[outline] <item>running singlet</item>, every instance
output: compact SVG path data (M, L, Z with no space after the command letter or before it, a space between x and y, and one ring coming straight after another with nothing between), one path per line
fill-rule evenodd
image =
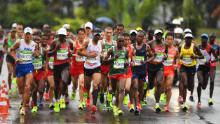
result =
M33 62L34 70L38 70L43 68L43 57L40 55L39 57L35 57L33 60Z
M197 59L198 65L205 65L205 63L209 62L211 58L211 56L209 54L207 49L201 49L200 47L200 50L202 54L204 57L203 59Z
M11 48L14 44L16 40L14 42L11 38L11 35L8 35L7 40L8 49L9 48Z
M219 47L217 44L212 44L214 45L210 45L213 50L214 48L215 53L217 54L218 53L220 48ZM214 65L214 67L218 64L215 62L211 62L210 65L211 66L213 67ZM211 61L214 61L215 59L214 55L212 53L211 55Z
M16 52L17 53L17 57L19 61L20 64L27 64L32 63L33 57L33 53L35 49L36 43L33 41L32 40L29 44L25 44L27 43L23 40L25 39L21 39L20 41L20 45Z
M116 50L114 49L113 53L114 55L118 55L119 57L112 62L111 65L109 74L112 75L119 74L123 74L127 72L127 68L125 68L125 64L126 60L127 52L125 49L125 48L122 50Z
M85 60L85 57L84 56L80 56L78 55L73 57L73 61L74 63L78 62L76 63L82 63L79 65L83 65L83 64ZM81 44L80 46L79 41L76 41L76 48L74 50L74 54L77 54L77 50L81 48Z
M106 57L109 50L114 47L114 42L113 40L111 44L109 44L104 38L103 42L104 44L103 53L103 57Z
M180 52L180 56L182 56L182 58L181 63L185 66L189 67L194 66L197 64L196 61L196 59L191 59L191 56L195 55L194 52L193 47L194 49L194 44L192 43L189 49L185 49L184 46L185 48L185 43L184 43L181 48Z
M54 59L54 65L58 65L66 63L70 62L69 61L69 52L70 50L69 43L65 42L63 43L62 43L60 47L55 54Z
M163 63L164 66L173 66L174 64L174 59L177 53L176 51L177 51L176 47L172 46L173 47L169 48L168 49L167 57L168 56L167 58Z
M3 49L4 41L4 36L1 40L0 38L0 51L4 50Z
M87 57L85 61L84 66L86 69L93 69L99 67L101 64L100 59L101 61L100 56L102 51L102 47L100 42L99 40L97 45L94 45L92 41L92 40L90 40L87 48L87 52L96 52L97 56L95 58L89 57Z
M153 61L159 63L160 63L164 60L165 48L166 47L162 46L157 45L154 49L154 51L156 55Z
M142 64L141 61L145 61L147 58L146 44L142 44L144 45L139 49L137 49L136 44L134 44L134 48L136 52L135 51L134 61L133 59L134 63L134 66L132 67L132 71L135 72L145 73L146 69L146 64Z

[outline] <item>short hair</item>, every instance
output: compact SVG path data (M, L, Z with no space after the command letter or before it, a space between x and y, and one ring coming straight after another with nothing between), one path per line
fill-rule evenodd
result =
M169 35L170 36L174 37L174 33L172 32L168 32L165 37L166 39Z
M85 33L86 32L84 28L80 28L78 29L77 30L77 34L81 31Z
M131 36L127 33L123 33L123 36L125 37L129 37Z
M117 24L116 27L123 27L124 29L124 25L120 23L121 24Z
M113 30L113 28L108 26L108 27L105 28L105 32L107 30Z

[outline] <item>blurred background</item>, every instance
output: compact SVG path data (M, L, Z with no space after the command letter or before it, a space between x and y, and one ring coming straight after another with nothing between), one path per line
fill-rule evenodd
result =
M71 25L71 30L74 31L87 21L91 21L95 27L102 28L108 25L113 25L117 23L123 23L127 29L130 29L138 27L142 27L146 31L149 29L156 27L163 27L168 28L174 19L179 19L183 28L190 27L195 33L199 34L202 32L212 32L220 36L220 34L217 29L220 27L220 0L0 0L0 24L5 28L10 28L13 22L20 23L24 25L33 27L40 28L46 23L50 25L52 29L56 30L62 26L67 23Z

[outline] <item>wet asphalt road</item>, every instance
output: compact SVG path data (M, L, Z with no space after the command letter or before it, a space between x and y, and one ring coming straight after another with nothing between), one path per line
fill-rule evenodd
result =
M186 113L181 111L179 106L177 102L178 94L178 89L173 87L173 94L171 99L170 112L169 113L163 112L159 114L155 113L153 108L154 104L154 98L152 94L147 98L148 105L145 108L144 106L140 116L134 116L134 114L129 112L126 106L124 106L124 110L125 114L120 117L114 117L111 112L103 111L100 107L96 114L92 115L87 111L80 111L77 109L78 103L78 99L74 101L71 101L66 110L63 110L59 113L54 113L49 111L47 102L45 103L43 108L36 114L32 114L30 111L24 116L20 116L18 108L20 103L20 98L16 97L11 98L10 102L11 106L9 110L9 115L4 117L0 116L0 124L6 123L13 124L22 123L26 124L37 123L53 123L57 124L68 123L103 123L116 124L120 123L129 124L146 124L144 123L153 124L211 124L216 124L220 123L220 96L219 98L220 90L220 72L218 72L216 78L214 96L214 106L209 108L208 104L209 88L209 84L206 90L202 92L202 109L198 110L196 106L197 100L196 85L197 87L197 78L195 79L196 83L194 92L194 96L195 102L190 102L187 98L187 102L190 106L190 110ZM6 64L4 64L1 77L0 75L0 81L7 79L7 69Z

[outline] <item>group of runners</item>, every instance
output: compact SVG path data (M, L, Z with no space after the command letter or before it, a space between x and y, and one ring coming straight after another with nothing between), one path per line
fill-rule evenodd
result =
M1 71L5 53L8 70L8 82L10 91L12 82L16 82L19 93L22 99L19 109L21 115L25 115L30 107L32 113L37 113L39 108L43 106L46 101L49 102L49 109L54 112L60 112L61 109L65 109L71 100L75 100L79 97L78 110L88 110L93 114L98 110L96 106L102 106L102 108L113 112L114 116L123 115L123 104L128 105L128 109L136 115L140 114L143 108L147 103L146 98L149 94L149 90L153 90L153 94L155 98L155 112L159 113L163 110L169 112L169 105L172 94L172 88L176 81L174 80L179 80L179 98L177 99L183 111L187 111L189 107L187 104L187 90L190 91L189 101L195 101L193 96L195 75L197 71L198 83L197 89L198 97L197 107L201 109L201 91L205 90L210 78L210 93L208 101L209 106L213 105L213 98L214 82L216 70L216 64L219 59L219 47L216 43L216 35L203 33L200 37L200 42L196 42L192 32L189 28L183 29L177 25L173 30L154 29L146 32L140 28L130 30L127 34L123 24L118 24L114 27L106 27L102 30L95 30L91 22L88 22L77 30L75 36L70 30L70 25L66 24L55 32L50 29L49 25L45 24L41 30L28 27L23 29L23 25L19 24L13 24L10 32L5 35L3 28L0 25L0 69ZM165 104L162 110L161 99L165 99ZM72 90L68 91L70 85Z

